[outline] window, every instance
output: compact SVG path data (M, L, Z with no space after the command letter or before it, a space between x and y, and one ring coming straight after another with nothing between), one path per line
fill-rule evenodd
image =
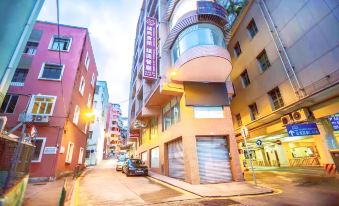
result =
M257 56L257 60L260 66L261 70L261 72L263 72L267 70L270 66L270 64L267 54L265 50L264 50Z
M88 125L89 125L88 121L86 121L84 131L85 134L87 134L88 129Z
M71 42L71 38L63 37L58 37L54 36L52 39L52 43L49 48L50 50L63 51L69 51L70 49Z
M162 113L163 111L163 131L167 130L170 126L176 124L180 119L180 112L179 103L177 99L178 98L174 98L164 107Z
M80 86L79 87L79 91L81 94L82 96L84 94L85 86L85 80L83 76L81 76Z
M95 94L99 94L100 88L100 86L98 84L95 89Z
M157 147L152 149L151 150L151 168L159 168L159 147Z
M95 85L95 74L94 73L92 74L91 83L92 87L96 86Z
M221 106L217 107L194 107L194 117L197 118L222 118L224 117L223 108L224 107Z
M48 63L44 64L43 65L39 75L39 79L54 80L61 80L61 79L63 72L64 67L63 65L51 64L46 64Z
M246 88L248 85L249 87L250 81L247 70L246 69L240 74L242 75L240 75L243 87Z
M150 122L150 139L153 139L157 136L158 132L158 121L157 117L155 117L151 119Z
M252 19L249 23L247 27L248 32L249 34L252 38L257 34L258 30L258 29L255 22L253 18Z
M78 164L82 164L83 162L83 160L84 148L80 147L79 155L78 160Z
M46 139L47 138L41 138L37 137L39 138L34 138L33 142L34 142L35 147L32 159L32 162L41 162L42 156L44 150Z
M65 162L67 163L71 163L72 159L73 152L74 148L74 144L73 142L69 142L68 144L66 156Z
M278 109L284 106L284 104L280 91L278 87L277 87L272 90L268 92L273 109L274 110Z
M237 57L242 53L241 48L239 42L237 42L234 47L234 51Z
M17 95L6 94L6 95L1 106L1 112L6 113L13 113L15 109L19 96Z
M80 108L77 104L75 107L75 110L73 118L73 123L77 125L79 120L80 114Z
M26 46L24 50L24 53L27 54L31 55L35 55L37 50L38 44L37 42L27 42Z
M186 51L194 47L204 45L214 45L219 46L225 48L224 34L220 28L214 25L205 23L199 23L186 28L186 29L181 32L174 43L172 49L171 47L172 60L174 64L180 56Z
M88 70L90 62L90 58L88 52L86 53L85 64L86 70Z
M28 73L28 69L25 69L17 68L15 72L11 82L21 83L25 83L24 82Z
M90 109L91 108L92 102L92 96L90 93L88 96L88 100L87 105Z
M259 115L256 103L254 103L250 105L249 106L251 118L252 120L256 120L259 116Z
M53 113L53 112L56 100L56 96L37 95L34 95L32 98L29 108L29 111L31 111L31 114L35 114L52 115Z
M242 126L242 121L240 113L238 114L235 115L235 116L237 123L238 127Z

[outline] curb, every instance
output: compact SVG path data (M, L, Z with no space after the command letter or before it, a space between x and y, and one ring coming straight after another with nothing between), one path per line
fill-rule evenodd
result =
M187 189L180 187L179 187L176 185L165 181L157 178L153 176L148 176L148 178L159 181L163 183L174 187L184 191L195 195L202 198L225 198L236 197L243 196L241 197L248 196L254 196L269 195L267 194L274 195L275 193L275 189L269 188L262 186L258 186L262 188L266 188L272 191L266 191L258 193L247 193L232 195L224 195L208 196L202 195L195 192L190 191ZM279 191L278 193L280 193Z
M77 206L78 204L79 188L80 179L82 179L86 174L89 170L87 169L85 169L82 173L74 182L73 186L71 190L71 196L67 201L65 204L65 206Z

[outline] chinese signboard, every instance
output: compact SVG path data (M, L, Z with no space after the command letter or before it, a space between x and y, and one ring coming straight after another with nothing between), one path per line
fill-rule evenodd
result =
M317 123L308 123L304 124L295 124L287 125L286 128L290 137L299 136L305 136L316 135L320 134L320 133L316 124Z
M328 118L331 123L332 126L334 131L339 131L339 114L334 114L336 115L333 115Z
M197 13L200 14L208 14L215 15L221 18L226 22L227 22L227 12L225 8L217 3L213 2L205 1L198 1L197 4Z
M144 40L144 52L143 73L143 77L147 79L156 79L157 77L157 22L155 18L150 17L146 17L145 27Z

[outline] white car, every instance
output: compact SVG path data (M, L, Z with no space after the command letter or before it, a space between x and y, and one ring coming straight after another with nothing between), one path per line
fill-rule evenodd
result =
M121 171L123 167L123 165L125 161L125 159L119 159L116 166L116 171Z

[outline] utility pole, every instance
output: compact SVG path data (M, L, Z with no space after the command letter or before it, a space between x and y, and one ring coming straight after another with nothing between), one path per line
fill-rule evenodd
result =
M249 157L250 163L253 179L255 185L257 186L256 176L254 170L253 164L252 161L252 157L250 153L249 154L249 149L247 144L247 140L246 140L249 135L248 130L246 126L243 126L241 129L241 134L244 140L244 142L246 149L247 154Z

